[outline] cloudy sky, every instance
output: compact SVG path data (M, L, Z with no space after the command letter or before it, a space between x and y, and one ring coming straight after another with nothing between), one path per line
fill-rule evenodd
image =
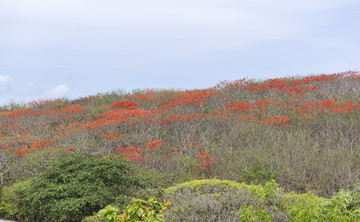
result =
M61 97L74 98L119 89L130 91L137 88L169 88L182 89L203 88L211 86L222 80L235 80L245 77L259 79L288 76L338 72L350 70L359 70L360 62L360 0L303 0L299 1L281 0L109 0L0 0L0 105L13 101L17 102Z

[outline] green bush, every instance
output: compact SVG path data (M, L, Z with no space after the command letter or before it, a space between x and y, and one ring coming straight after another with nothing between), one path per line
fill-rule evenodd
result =
M23 211L19 209L19 204L22 198L23 198L22 191L26 189L30 186L31 180L27 180L25 181L21 181L14 183L12 186L8 187L4 187L1 191L0 215L0 218L7 219L20 219L24 216L24 212Z
M271 170L269 166L267 165L257 165L257 164L247 169L249 170L244 170L244 172L240 175L239 180L249 184L251 183L260 184L264 181L274 180L278 179L277 178L280 174L280 172L278 171Z
M85 222L106 221L112 222L121 221L135 222L140 221L158 222L165 221L164 215L162 213L171 206L171 202L165 200L161 201L157 201L155 197L150 199L147 201L133 198L130 205L127 206L125 210L122 211L116 207L109 205L103 209L102 209L95 215L90 217L86 217L83 221Z
M351 197L351 201L349 203L348 208L351 209L355 209L360 207L360 183L357 183L353 185L346 191L350 192Z
M133 198L131 202L131 205L128 205L121 215L118 216L119 220L121 218L122 221L134 222L141 221L158 222L165 221L164 215L162 214L167 208L171 206L171 202L167 202L164 198L163 202L155 200L157 199L155 198L151 198L147 201ZM106 209L104 212L99 211L98 216L102 216L106 213Z
M15 214L12 206L11 205L4 202L0 202L0 218L5 219L15 219Z
M113 157L109 157L105 158L97 155L91 155L84 153L70 154L67 158L60 158L38 178L32 181L28 189L23 190L23 197L20 201L19 208L25 213L27 221L79 221L86 216L92 214L109 204L113 204L121 206L125 203L125 195L131 194L133 188L146 186L141 176L134 176L134 170L131 166L130 162L121 158Z

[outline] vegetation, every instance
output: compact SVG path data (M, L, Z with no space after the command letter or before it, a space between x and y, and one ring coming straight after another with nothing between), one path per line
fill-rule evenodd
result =
M289 221L309 215L315 220L332 220L337 217L350 221L357 217L355 207L359 205L358 184L360 177L360 131L360 72L350 71L342 73L271 79L263 81L252 81L247 79L221 82L212 88L193 90L165 90L145 89L132 92L115 91L72 100L61 99L46 101L35 101L25 105L12 103L0 108L0 182L3 187L0 208L1 217L39 221L44 212L51 212L48 221L71 221L70 217L78 216L76 220L89 216L108 205L116 202L117 214L123 213L131 198L148 200L153 195L160 204L165 197L173 205L163 212L167 221L174 221L184 213L189 221L212 215L206 212L214 206L217 211L213 215L223 215L223 222L233 217L245 221L255 218L266 221ZM106 176L95 179L97 167L106 163L110 164L121 163L133 170L126 171L129 177L141 184L135 174L141 174L147 178L148 188L141 190L131 189L133 183L122 183L125 179L111 170L107 174L120 186L108 186ZM190 189L185 191L186 201L168 190L176 184L182 184L194 180L210 183L207 179L216 178L227 181L226 189L220 192L217 187L202 195ZM95 189L96 196L77 200L71 199L71 189L79 189L88 195ZM275 199L253 193L252 189L269 190L269 186L275 186ZM74 201L66 211L58 214L55 206ZM236 190L239 201L231 201L229 186ZM201 203L197 211L188 211L189 203ZM83 165L76 165L72 158L80 158ZM40 210L39 200L48 196L53 196L41 204ZM73 165L75 170L64 170Z
M158 222L165 221L165 217L163 213L170 205L171 207L171 202L166 202L165 198L163 203L158 201L154 198L151 198L147 201L139 199L132 199L131 204L127 206L125 210L122 212L117 208L113 206L109 205L105 208L99 211L96 216L88 217L83 220L85 222L96 221L107 220L111 222L116 221L129 221L127 222L143 221Z
M356 196L349 191L342 191L334 196L330 199L321 198L311 193L297 194L293 192L289 193L285 193L274 181L267 182L265 186L257 185L248 185L231 181L214 179L212 180L200 180L185 183L166 189L166 197L172 200L174 206L164 214L168 221L272 221L358 221L360 218L359 204L351 205Z
M123 213L117 208L110 205L99 211L96 216L85 218L86 222L95 221L194 221L264 221L356 221L360 221L360 206L358 200L359 194L357 188L352 188L348 190L343 190L336 194L330 199L319 197L311 193L297 194L293 192L289 193L285 193L274 181L267 182L265 186L252 184L238 183L233 181L212 179L213 180L196 180L177 185L170 187L165 190L165 196L174 202L167 202L164 198L164 204L157 202L153 198L148 201L134 199ZM151 215L151 217L146 217L146 215Z
M133 193L135 188L141 187L145 187L144 179L134 174L129 161L118 157L103 157L99 155L88 155L84 153L69 154L66 158L59 159L40 176L35 179L26 181L26 186L24 186L24 182L16 184L4 191L4 196L3 205L7 204L12 205L12 212L5 212L8 214L14 214L20 217L26 221L78 221L109 204L114 204L121 207L125 204L125 195Z

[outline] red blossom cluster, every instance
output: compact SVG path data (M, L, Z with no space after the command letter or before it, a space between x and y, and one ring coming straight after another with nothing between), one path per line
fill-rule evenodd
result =
M149 110L145 110L140 108L132 108L128 109L117 109L108 111L102 114L98 115L96 120L88 123L87 126L89 129L93 129L101 127L115 125L119 125L125 122L128 122L137 118L142 120L143 121L149 120L156 115L156 111Z
M321 113L348 114L360 110L360 104L356 102L348 101L341 103L340 104L337 98L327 99L313 102L311 101L285 100L287 101L270 99L261 100L254 102L246 102L242 101L234 102L228 102L224 104L224 108L225 112L237 114L237 118L244 120L248 120L260 123L266 123L270 125L276 125L287 126L292 118L299 118L312 119ZM283 115L275 116L271 115L280 109L283 113L287 113L288 116Z
M336 81L343 79L352 79L359 82L360 78L359 71L349 71L345 72L331 74L325 74L315 75L298 78L291 77L289 78L276 78L261 82L255 82L248 80L244 78L239 80L233 81L223 81L216 85L215 89L225 90L229 90L246 89L250 91L269 91L281 93L284 93L290 96L300 97L304 97L304 94L312 92L318 89L318 85L323 82Z
M167 117L166 120L161 123L165 124L169 124L173 122L185 122L190 120L191 119L198 119L200 118L210 116L207 114L194 114L186 115L180 114L178 115L172 115Z
M141 147L142 146L132 146L132 145L127 147L119 146L116 150L117 153L130 160L136 162L141 162L145 160L146 159L151 158L151 153L157 151L162 148L164 147L164 142L162 142L158 139L154 139L145 144ZM145 156L144 152L145 153L147 154Z
M112 109L125 108L132 108L137 107L140 105L137 102L128 100L124 100L122 101L118 101L112 104L111 107Z
M109 141L120 141L124 135L122 134L117 133L113 132L105 132L99 135L101 136L101 137Z
M208 150L207 150L202 154L201 155L200 151L196 157L197 158L199 163L198 163L197 167L201 169L200 170L204 171L206 174L210 174L212 170L212 168L216 163L216 157L211 155L210 155Z
M143 161L145 159L142 156L143 148L138 146L138 147L133 146L125 147L119 146L116 150L116 152L120 153L123 157L125 157L130 160L132 161L139 162Z
M68 115L77 114L83 111L83 107L82 107L78 105L70 105L72 106L68 106L65 108L58 109L56 110L35 110L31 108L20 109L6 112L1 112L0 115L12 120L15 121L21 118L31 116L38 116L57 115Z
M334 99L328 99L320 101L312 102L306 102L292 101L288 103L293 103L291 112L295 115L297 115L301 118L311 119L315 118L318 114L325 113L341 114L342 115L348 114L360 110L360 103L356 102L348 101L341 103L339 103L337 98L332 98Z
M148 149L146 150L153 152L151 151L155 151L158 150L164 146L164 142L162 142L158 139L155 139L148 142L148 143L144 145L144 148Z
M165 103L162 107L162 109L167 110L168 110L177 106L187 106L192 105L197 108L198 108L206 102L209 98L218 93L219 93L219 91L214 89L206 89L204 90L188 90L181 92L180 92L175 96L170 99L170 101Z
M225 112L236 113L238 119L243 120L255 122L260 124L264 124L282 126L288 126L289 122L290 122L291 118L283 115L281 116L272 116L271 111L279 107L283 106L283 102L271 99L267 99L265 100L261 100L253 102L246 102L242 101L236 102L228 102L224 104Z

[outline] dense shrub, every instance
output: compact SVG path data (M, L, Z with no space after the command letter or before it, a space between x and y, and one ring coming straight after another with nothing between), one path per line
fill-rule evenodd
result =
M13 219L15 218L15 214L13 209L11 205L4 202L0 202L0 218L5 219Z
M351 199L347 207L347 208L351 209L355 209L360 207L360 183L356 183L346 190L345 191L350 193Z
M19 209L23 211L26 216L26 221L79 221L86 216L90 215L94 212L99 210L109 204L114 203L120 206L125 203L125 195L130 193L132 188L145 185L141 177L133 175L133 169L128 161L117 157L109 157L105 158L97 155L89 155L85 153L70 154L67 158L60 159L43 174L38 178L33 180L30 186L22 192L23 197L19 203Z
M19 209L19 204L23 196L21 192L29 187L31 183L31 179L26 181L20 181L13 184L12 186L8 187L4 187L1 191L0 213L0 218L7 219L13 219L22 220L24 214L23 210Z
M256 185L250 185L224 180L212 179L214 180L198 180L185 183L165 189L165 197L172 202L172 206L165 214L166 221L340 221L358 221L360 218L360 210L357 206L358 202L358 195L353 189L341 191L330 199L322 198L310 193L301 194L289 193L285 193L274 181L266 183L266 186Z

